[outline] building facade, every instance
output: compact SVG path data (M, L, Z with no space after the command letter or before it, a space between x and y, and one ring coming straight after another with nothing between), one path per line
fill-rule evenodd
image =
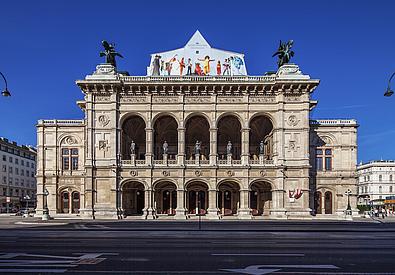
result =
M146 219L163 218L187 219L200 214L208 219L231 218L245 219L274 218L311 218L315 215L341 217L347 207L346 191L351 190L350 200L354 212L356 208L356 134L357 124L355 120L310 120L310 111L318 104L310 97L320 82L302 73L296 64L284 64L277 72L263 76L247 76L243 54L213 49L197 31L184 48L152 55L146 76L128 76L109 64L98 65L95 72L76 82L84 94L84 99L78 102L85 115L84 120L40 120L37 125L38 155L38 198L37 215L41 214L46 203L52 216L62 213L75 214L92 218L121 218L135 216ZM48 197L43 196L43 189L48 190Z
M391 160L382 160L378 161L372 161L368 163L357 165L358 181L358 204L361 205L372 206L377 207L384 206L387 198L395 197L395 161Z
M14 212L22 207L35 207L36 195L36 189L37 189L35 176L36 170L36 150L30 146L20 145L5 138L0 138L0 165L1 169L0 174L0 188L1 212Z

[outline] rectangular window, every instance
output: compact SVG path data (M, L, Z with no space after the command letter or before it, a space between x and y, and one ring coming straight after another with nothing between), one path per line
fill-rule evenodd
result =
M21 176L24 176L24 171L25 170L21 169Z
M3 155L3 161L6 161L6 155Z
M325 157L325 170L329 171L332 170L332 157Z
M7 182L7 177L5 176L3 176L3 183L6 184Z
M10 174L14 173L13 172L13 167L9 167L9 169L8 169Z
M320 149L316 149L316 169L319 171L331 171L333 167L332 162L332 149L326 149L318 148Z
M24 166L24 160L21 160L21 165Z
M392 193L393 191L393 186L390 186L389 188L389 192Z
M78 170L78 149L74 148L63 148L61 152L62 152L62 164L63 170Z
M4 165L2 167L2 172L6 172L7 171L7 167L8 166Z
M9 157L9 162L12 163L13 162L13 158L11 157Z
M33 171L31 173L31 177L33 177L34 179L35 175Z
M19 175L19 169L17 168L15 168L15 174L18 175Z
M15 164L19 164L19 159L15 158Z
M322 157L318 157L317 155L316 160L316 167L317 171L322 171L323 169L323 162Z

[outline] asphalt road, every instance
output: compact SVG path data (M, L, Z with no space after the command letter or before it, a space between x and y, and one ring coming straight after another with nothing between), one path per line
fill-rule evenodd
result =
M8 220L0 224L0 274L24 273L39 274L62 273L87 274L267 274L329 274L333 273L354 274L395 273L395 223L365 222L297 222L239 221L203 222L199 231L197 221L185 222L154 221L150 222L126 221L105 222L91 221L57 221L42 225L28 220L22 221Z

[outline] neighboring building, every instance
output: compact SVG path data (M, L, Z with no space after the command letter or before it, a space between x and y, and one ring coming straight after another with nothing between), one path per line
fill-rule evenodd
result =
M356 214L356 184L357 124L355 120L310 120L310 112L317 104L310 96L320 82L302 73L296 64L286 64L275 73L262 76L248 76L243 54L213 49L197 31L184 48L152 55L147 76L129 76L125 73L120 73L110 64L97 65L96 72L76 82L84 94L84 100L76 102L86 114L84 120L40 120L37 125L38 155L38 196L37 215L41 214L45 206L44 189L48 190L48 207L51 215L80 213L83 217L116 218L139 215L143 218L173 217L179 219L191 218L200 213L211 219L232 217L241 219L262 218L312 218L314 214L337 218L343 216L347 205L346 191L351 190L351 207Z
M36 195L36 189L37 189L35 176L36 168L36 157L37 153L35 149L29 146L19 145L15 142L11 142L5 138L0 138L0 190L1 212L7 212L7 204L10 212L23 207L35 207ZM7 201L7 196L8 198L8 204Z
M395 194L395 161L391 160L382 160L378 161L372 161L368 163L357 165L358 181L358 205L370 205L375 207L384 205L386 199L390 200Z

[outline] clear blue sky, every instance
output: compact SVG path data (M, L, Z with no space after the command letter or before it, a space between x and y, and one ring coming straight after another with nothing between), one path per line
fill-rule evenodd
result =
M12 98L0 98L0 135L24 144L36 144L36 132L35 125L38 119L78 119L84 116L74 102L84 97L74 82L93 72L95 65L103 61L97 54L101 49L100 41L104 39L116 43L117 49L126 57L118 62L119 69L128 71L134 75L145 75L150 53L182 47L198 28L212 46L244 53L249 75L259 75L276 68L276 59L271 57L280 40L294 39L295 63L299 64L303 72L322 80L313 97L319 101L318 107L313 111L313 118L356 118L359 123L359 160L366 161L374 159L395 159L395 98L384 98L383 94L389 77L395 69L395 48L394 21L395 1L248 1L226 0L222 1L31 1L14 0L1 2L0 55L0 69L7 77Z

